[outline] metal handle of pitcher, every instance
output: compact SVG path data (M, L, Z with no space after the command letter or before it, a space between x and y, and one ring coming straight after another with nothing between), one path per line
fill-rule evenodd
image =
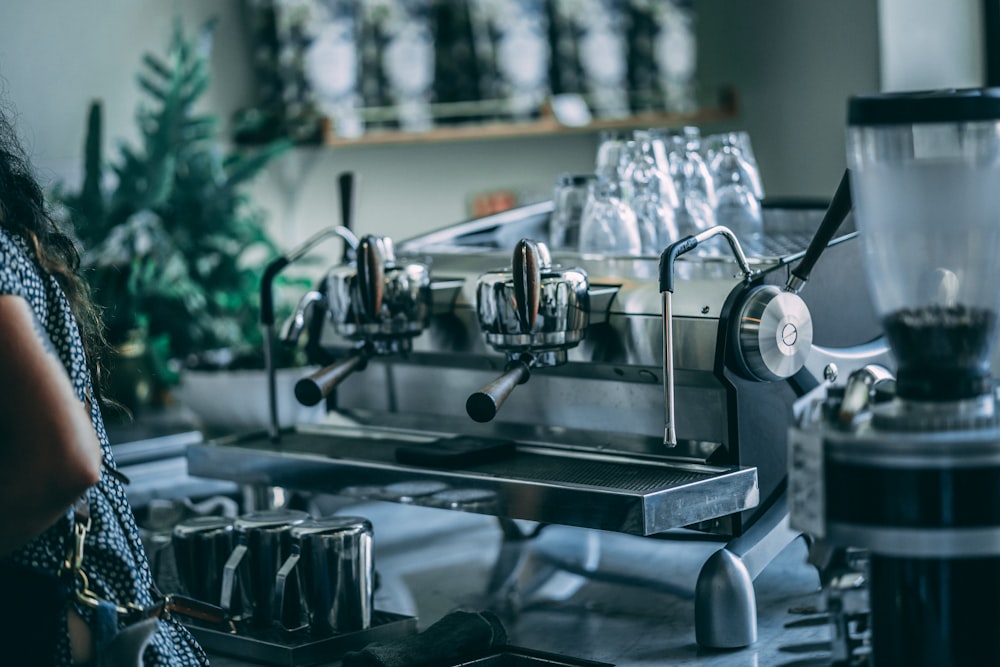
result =
M275 577L274 598L274 607L276 618L276 624L286 631L293 632L304 630L309 627L308 619L303 616L301 612L303 608L302 593L301 587L296 587L300 598L294 602L299 615L300 624L292 628L285 624L285 611L287 600L288 578L295 574L295 570L301 558L300 552L297 546L293 546L291 553L279 569Z
M248 549L247 545L241 542L235 546L223 568L220 598L220 605L227 613L236 618L233 612L233 595L236 588L238 569ZM243 609L246 609L246 605L242 604Z

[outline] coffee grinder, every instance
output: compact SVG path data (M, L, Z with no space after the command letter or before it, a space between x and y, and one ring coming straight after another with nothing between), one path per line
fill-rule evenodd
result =
M1000 89L968 89L856 96L848 102L847 163L870 292L896 362L894 381L871 369L857 372L844 387L823 387L820 396L798 402L799 422L790 432L789 487L793 526L836 548L867 550L871 664L940 667L1000 664L1000 421L991 364L1000 307Z

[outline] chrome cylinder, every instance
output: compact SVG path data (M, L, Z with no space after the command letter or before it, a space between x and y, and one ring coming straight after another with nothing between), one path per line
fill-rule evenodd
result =
M289 598L289 583L294 576L299 594L299 624L294 629L307 630L315 635L338 634L363 630L371 627L373 608L374 586L373 525L365 518L354 516L334 516L307 521L291 529L292 552L279 570L275 582L275 607L286 608Z
M284 509L275 509L246 514L234 520L236 543L223 568L220 601L222 607L241 620L249 620L252 625L260 627L270 627L275 621L292 622L286 611L273 606L274 581L280 566L291 552L291 529L310 518L306 512Z
M179 581L183 593L196 599L214 604L219 603L222 587L222 576L225 565L234 547L235 542L234 519L217 516L201 516L187 519L178 523L173 529L171 543Z
M590 305L587 274L582 268L553 266L547 249L543 244L521 239L515 248L511 269L488 272L481 275L477 281L476 301L480 327L488 344L498 350L508 352L524 352L557 348L566 349L576 346L583 338L589 323Z

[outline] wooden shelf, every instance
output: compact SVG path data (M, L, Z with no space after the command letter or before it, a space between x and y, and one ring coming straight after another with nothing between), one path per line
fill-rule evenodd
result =
M734 119L738 113L737 97L733 91L727 89L720 94L718 106L702 108L690 113L641 113L620 119L595 120L585 126L567 126L560 123L550 114L545 114L539 119L527 122L492 122L442 126L423 132L410 132L391 130L374 130L358 138L345 138L336 135L330 121L325 122L323 130L324 144L330 147L375 146L493 140L592 133L608 129L628 129L652 127L673 127L717 123Z

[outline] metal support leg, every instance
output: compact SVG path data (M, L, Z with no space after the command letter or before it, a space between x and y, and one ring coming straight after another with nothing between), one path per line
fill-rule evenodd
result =
M752 645L757 640L757 620L756 599L753 581L784 549L802 533L789 528L789 522L786 497L784 493L743 535L732 540L708 559L702 567L697 581L695 595L695 618L696 640L700 646L712 648L738 648Z

